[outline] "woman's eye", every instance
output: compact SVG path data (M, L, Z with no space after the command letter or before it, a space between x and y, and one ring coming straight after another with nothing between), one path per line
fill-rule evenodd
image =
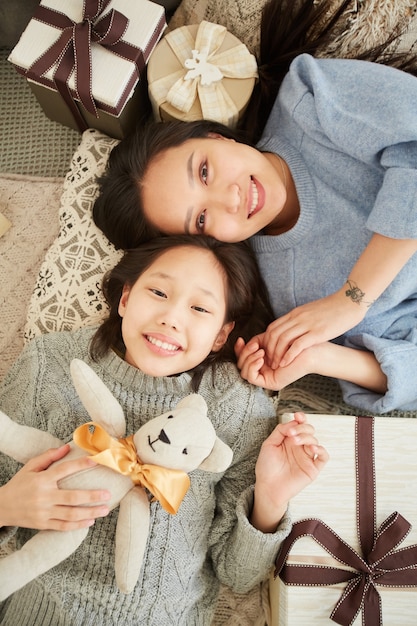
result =
M158 289L151 289L151 292L159 297L166 298L166 294L160 290Z
M200 174L202 181L206 184L207 184L208 172L208 168L207 163L203 163L201 167Z
M205 211L204 211L198 215L197 219L197 223L196 225L198 233L202 233L204 232L205 224L206 215L205 217Z

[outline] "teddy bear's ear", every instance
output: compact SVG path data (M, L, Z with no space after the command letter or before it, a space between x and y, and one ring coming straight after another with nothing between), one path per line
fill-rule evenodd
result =
M177 403L176 408L179 409L187 408L195 410L196 412L200 412L207 415L207 405L204 399L201 395L193 393L194 394L190 394L182 399Z
M208 457L203 460L199 467L199 469L212 472L223 472L230 466L233 456L233 452L230 447L217 437L212 450Z
M113 436L120 437L124 435L126 427L125 419L122 407L103 382L94 371L83 361L79 359L72 359L70 366L70 370L74 385L79 396L84 406L88 412L92 420L97 422L107 430Z

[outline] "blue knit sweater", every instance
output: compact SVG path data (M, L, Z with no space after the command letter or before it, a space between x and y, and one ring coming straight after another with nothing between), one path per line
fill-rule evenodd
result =
M256 235L251 240L271 295L275 315L279 317L299 305L331 294L343 286L353 266L374 232L393 238L417 238L417 78L386 66L353 60L314 59L308 55L300 55L293 63L282 85L259 147L282 156L288 164L294 179L300 203L300 218L289 232L275 236ZM388 392L382 396L352 384L341 381L345 401L373 413L384 413L394 409L417 410L417 255L413 256L392 283L370 308L364 320L336 342L374 352L388 380Z

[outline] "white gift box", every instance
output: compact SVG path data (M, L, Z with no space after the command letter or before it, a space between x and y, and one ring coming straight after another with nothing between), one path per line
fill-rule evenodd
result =
M373 626L411 626L417 623L417 505L414 482L417 477L417 457L416 452L417 422L414 418L364 417L310 414L307 420L314 425L318 440L329 452L330 460L316 480L291 501L290 512L294 524L292 533L277 558L277 568L270 582L272 626L323 626L334 623ZM330 583L337 578L344 579L337 583Z
M150 107L147 93L146 64L166 25L164 7L148 0L66 0L43 0L8 58L27 79L46 114L52 119L81 131L92 126L117 138L124 136Z

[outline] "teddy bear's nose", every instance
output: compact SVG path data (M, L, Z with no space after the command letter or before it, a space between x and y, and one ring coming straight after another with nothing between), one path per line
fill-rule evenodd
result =
M166 433L164 429L163 428L160 432L158 439L162 441L163 443L170 444L170 442L169 438Z

